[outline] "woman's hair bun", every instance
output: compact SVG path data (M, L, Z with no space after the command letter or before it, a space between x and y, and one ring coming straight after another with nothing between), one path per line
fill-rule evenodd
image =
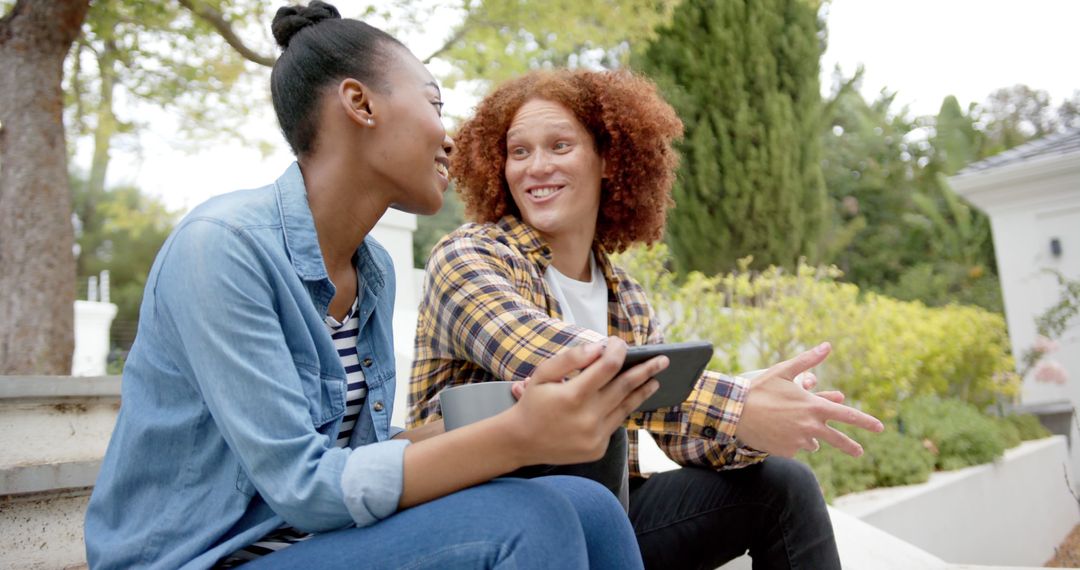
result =
M286 49L295 34L302 29L328 19L340 19L341 15L337 8L332 5L319 0L315 0L307 6L287 6L279 8L272 22L271 28L275 40L282 49Z

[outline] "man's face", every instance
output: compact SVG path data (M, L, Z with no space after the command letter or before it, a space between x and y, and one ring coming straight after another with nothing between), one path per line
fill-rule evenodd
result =
M596 149L593 137L569 109L558 103L540 99L526 101L516 113L507 131L507 156L504 172L512 197L525 222L549 238L558 238L570 233L581 235L591 244L594 235L599 209L601 182L604 164Z

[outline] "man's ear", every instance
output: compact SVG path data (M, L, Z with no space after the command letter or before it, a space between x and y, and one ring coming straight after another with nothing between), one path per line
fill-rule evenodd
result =
M338 99L347 117L359 126L366 127L375 127L375 115L372 105L372 93L368 86L353 78L348 78L341 81L338 87Z

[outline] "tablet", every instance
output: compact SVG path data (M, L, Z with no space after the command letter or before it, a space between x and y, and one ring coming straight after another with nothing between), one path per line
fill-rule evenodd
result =
M644 362L656 356L665 355L669 358L670 365L654 377L659 381L659 389L637 408L637 411L651 411L661 408L679 405L685 401L713 355L713 344L703 341L637 346L629 347L621 372L633 366Z

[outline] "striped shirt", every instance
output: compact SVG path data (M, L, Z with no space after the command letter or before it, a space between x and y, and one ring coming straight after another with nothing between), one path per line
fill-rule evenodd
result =
M534 229L509 215L494 223L464 225L438 243L429 258L415 341L416 349L409 390L409 428L439 419L438 393L447 386L494 380L521 380L529 376L538 364L568 346L602 340L604 335L563 321L558 305L542 276L551 262L551 251ZM737 444L734 432L748 391L749 380L705 371L687 400L679 406L650 412L636 412L627 419L630 475L640 474L637 453L637 429L649 431L667 455L679 464L725 469L762 461L767 454ZM608 286L608 332L633 345L662 343L664 338L642 288L621 269L612 265L607 254L597 244L593 253Z
M356 345L359 333L358 298L353 304L343 322L339 322L331 316L325 316L326 323L346 373L347 388L345 413L341 424L336 442L337 447L348 447L349 440L366 399L367 387Z
M346 408L335 444L338 447L348 447L349 440L366 399L367 387L358 354L356 343L359 335L358 300L357 298L341 323L328 314L325 318L325 322L346 373L346 380L348 384L346 396ZM215 568L233 568L260 557L282 549L311 537L311 533L303 532L286 525L273 531L254 543L235 552L219 562Z

